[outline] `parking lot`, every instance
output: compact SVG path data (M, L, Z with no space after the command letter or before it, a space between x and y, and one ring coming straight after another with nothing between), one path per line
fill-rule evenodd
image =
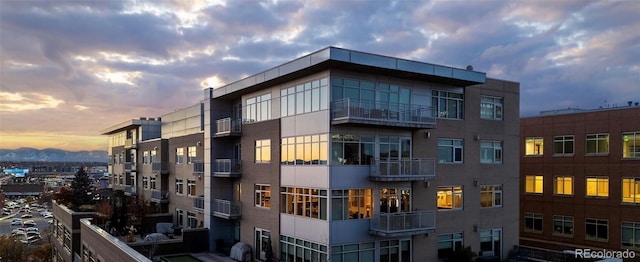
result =
M0 235L11 235L12 230L23 226L19 225L12 225L12 220L15 218L21 218L24 223L26 220L33 220L42 238L44 238L52 231L49 224L48 220L51 220L51 218L46 219L41 215L39 210L32 210L32 212L27 212L23 209L21 213L19 207L15 209L10 209L10 214L5 214L0 217ZM30 215L33 217L27 217L23 218L21 217L25 215Z

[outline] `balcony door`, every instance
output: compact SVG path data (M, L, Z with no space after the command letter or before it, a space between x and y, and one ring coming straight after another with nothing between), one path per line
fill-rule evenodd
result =
M380 208L380 213L392 213L411 212L411 202L410 189L406 188L381 188L379 192Z
M408 165L402 163L411 159L411 140L408 138L403 138L395 136L379 136L379 148L380 170L383 174L394 175L404 175L407 171Z

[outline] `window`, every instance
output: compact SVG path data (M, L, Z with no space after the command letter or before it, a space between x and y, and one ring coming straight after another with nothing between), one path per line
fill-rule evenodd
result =
M440 118L459 119L463 119L463 94L455 93L444 91L432 90L432 106L436 109L434 117Z
M543 192L543 176L526 176L525 179L525 192L528 193L542 194Z
M322 79L300 84L296 86L285 88L281 90L281 115L282 117L324 110L328 108L328 82L327 78L322 78Z
M554 178L554 194L559 195L573 195L573 177L563 177L559 176Z
M150 151L143 151L143 164L150 164Z
M184 223L183 224L184 218L184 211L180 209L176 209L176 224L178 227L182 227Z
M463 139L438 139L438 163L463 163Z
M368 136L353 134L331 134L332 146L332 164L337 165L371 165L375 152L375 136Z
M175 181L176 185L175 190L177 192L175 193L180 195L184 193L183 190L183 179L176 179Z
M249 122L263 121L271 119L271 94L265 94L263 95L246 99L245 119L243 119L243 122Z
M197 228L197 223L196 214L191 212L187 212L187 224L188 228Z
M255 206L269 208L271 205L270 199L271 197L271 186L269 185L265 185L257 184L254 186L255 192Z
M153 190L157 189L156 188L156 177L150 177L150 188Z
M144 176L143 178L142 176L142 181L143 189L147 190L148 188L149 190L149 177Z
M255 163L269 163L271 159L271 150L270 139L265 139L261 140L256 140L255 143Z
M328 134L322 134L320 135L313 135L292 137L282 138L281 153L281 165L326 165L328 157Z
M305 259L304 261L328 261L327 246L322 244L292 237L281 234L280 237L280 246L281 254L280 261L285 262L289 262L302 261ZM332 258L331 261L334 262L334 261L341 262L342 260Z
M481 153L481 157L480 162L483 163L502 163L502 142L498 141L481 141L480 146Z
M601 219L594 219L586 218L586 224L585 239L591 240L606 241L608 240L608 221Z
M622 246L625 247L640 248L640 222L622 222L622 227L621 238Z
M270 231L265 229L255 228L255 259L260 261L262 260L261 255L264 251L265 252L270 242Z
M188 158L187 160L189 164L193 164L196 159L197 155L196 147L195 146L192 146L188 147Z
M543 155L543 138L541 137L527 137L525 140L525 155L530 156L539 156Z
M385 262L395 262L399 261L406 262L411 261L411 239L404 239L400 240L380 240L380 253L378 261ZM368 261L373 261L372 259Z
M609 191L609 181L608 177L587 177L586 180L586 196L595 197L608 197Z
M609 152L609 135L607 134L593 134L591 135L587 135L586 138L586 153L589 154L608 154Z
M183 159L184 157L184 148L176 148L176 164L181 164L185 161Z
M375 261L375 242L361 242L363 243L358 243L343 245L337 245L331 247L331 262L364 262ZM318 261L324 261L323 259Z
M498 120L502 120L503 108L503 99L496 97L482 96L480 105L481 107L480 114L480 118L483 119Z
M454 186L452 187L438 187L437 198L437 205L438 209L451 210L458 210L462 209L463 197L463 191L461 186Z
M480 203L481 207L502 207L502 185L486 185L480 187Z
M437 236L438 258L441 259L445 259L451 257L452 253L458 250L463 250L463 233L458 233L440 234Z
M332 220L362 219L370 218L374 215L373 189L346 189L344 190L332 190L331 202L332 214Z
M572 216L568 216L554 215L553 218L553 233L554 235L565 236L573 236L574 222L574 220Z
M574 136L572 135L568 135L564 136L558 136L554 137L554 150L553 154L556 156L572 156L574 153Z
M525 230L528 231L538 232L542 232L543 219L543 215L538 213L526 213L524 214L525 226Z
M196 196L196 181L194 180L189 179L188 181L187 179L187 194L190 196Z
M150 158L151 163L155 163L159 162L157 160L157 151L155 150L151 150L150 152L150 156L151 160Z
M319 189L305 188L281 187L281 196L280 201L281 213L307 217L325 220L327 219L327 191Z
M640 177L637 177L633 178L623 178L622 181L622 202L625 203L631 203L640 204Z
M624 133L622 134L623 140L623 158L640 158L640 132L627 132L629 133Z
M488 229L480 230L480 252L491 252L496 256L500 257L501 253L501 246L502 248L501 242L502 228L497 228L493 229Z

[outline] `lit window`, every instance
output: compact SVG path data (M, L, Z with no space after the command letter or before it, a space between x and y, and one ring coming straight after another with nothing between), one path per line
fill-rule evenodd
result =
M595 197L608 197L609 193L609 179L606 177L590 177L586 178L586 196Z
M187 194L190 196L195 196L196 194L196 181L194 180L187 180Z
M183 162L184 152L184 148L176 148L176 164L182 164Z
M150 151L143 151L143 164L150 164Z
M332 190L331 202L332 214L332 220L362 219L371 218L374 212L373 197L373 189L346 189L344 190ZM381 210L381 212L385 212L388 210Z
M438 209L458 210L462 208L463 195L463 191L461 186L456 186L452 187L438 187L437 198L437 205Z
M189 164L193 164L196 159L197 155L196 147L195 146L191 146L189 147L188 148L188 162Z
M327 210L328 206L327 201L327 190L316 189L312 188L304 188L282 187L280 189L280 208L280 212L284 214L288 214L324 220L327 220Z
M464 105L463 94L454 93L445 91L432 90L432 105L435 109L434 116L438 118L463 119L463 107Z
M623 178L622 181L622 202L625 203L631 203L640 204L640 180L639 176L634 178Z
M155 150L151 150L150 153L151 163L155 163L159 162L157 160L157 150L153 149Z
M622 246L625 247L640 248L640 222L622 222L622 230L621 235L622 241Z
M543 138L541 137L527 137L525 140L525 155L530 156L538 156L543 155Z
M586 153L589 154L608 154L609 152L609 135L607 134L593 134L591 135L587 135L586 138Z
M255 187L255 206L269 208L271 205L271 186L269 185L264 185L256 184Z
M481 141L480 146L481 153L480 160L481 163L502 163L502 142L498 141Z
M608 240L608 221L601 219L591 219L587 218L586 221L585 239L593 240L606 241Z
M463 163L463 146L462 139L438 139L438 163Z
M281 165L323 165L327 164L328 154L328 134L323 134L321 135L313 135L282 138L281 153Z
M543 215L538 213L526 213L524 214L525 226L525 230L528 231L538 232L542 232L543 219Z
M265 139L261 140L256 140L255 143L255 163L269 163L271 159L271 150L270 139Z
M542 194L543 192L543 176L526 176L525 179L525 192L528 193Z
M554 182L554 194L559 195L573 195L573 177L555 177Z
M554 137L554 150L553 154L559 156L569 156L574 154L574 136L572 135L568 135L564 136L558 136Z
M480 118L483 119L498 120L502 120L503 108L503 99L496 97L482 96L480 105L481 107L480 114Z
M480 186L480 203L481 207L502 207L502 185L488 185L486 186Z
M554 215L553 218L553 233L554 235L567 236L573 236L574 222L574 220L572 216L559 216Z
M622 134L623 140L623 158L640 158L640 132L630 132L628 133L624 133Z

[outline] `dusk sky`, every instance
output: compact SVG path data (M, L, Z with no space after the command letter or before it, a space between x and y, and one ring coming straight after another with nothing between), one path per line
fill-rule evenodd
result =
M0 148L11 149L20 147L55 148L70 150L106 150L107 140L99 131L126 120L141 117L157 117L177 109L193 105L204 98L203 88L224 85L326 47L332 46L461 68L472 65L476 71L486 72L488 77L520 82L520 116L532 116L543 110L576 107L587 109L617 105L626 106L628 101L640 101L640 0L604 1L588 0L476 1L386 1L382 0L258 1L194 1L171 0L149 1L80 1L0 0Z

